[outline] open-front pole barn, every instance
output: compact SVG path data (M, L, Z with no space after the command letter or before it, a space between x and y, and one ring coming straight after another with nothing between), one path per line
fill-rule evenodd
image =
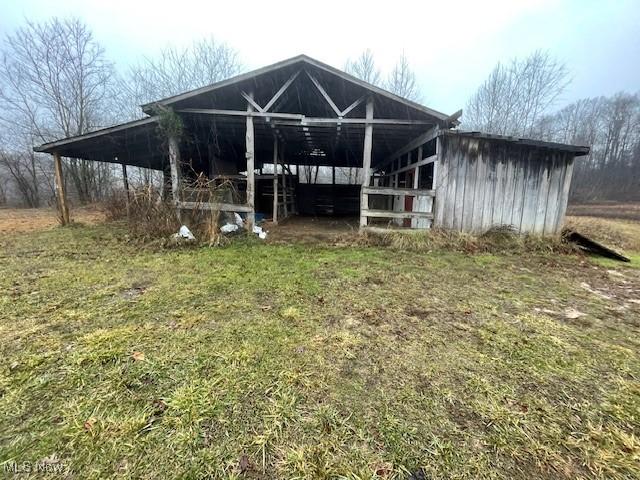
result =
M517 231L556 235L561 227L566 207L574 157L587 154L589 148L456 130L461 112L446 115L393 94L307 56L298 56L221 82L142 106L146 118L86 134L41 145L35 150L53 154L56 168L57 193L63 219L69 220L61 172L62 157L79 158L163 170L177 209L181 211L195 207L184 187L185 179L203 174L210 179L230 179L237 183L240 196L211 204L211 208L244 214L251 228L257 212L277 222L290 215L351 215L359 219L360 229L425 229L433 226L478 233L499 225L512 225ZM180 135L158 135L160 116L167 111L179 116L183 127ZM317 179L319 170L330 171L331 182L311 182L312 171ZM345 170L358 172L354 182L336 181Z

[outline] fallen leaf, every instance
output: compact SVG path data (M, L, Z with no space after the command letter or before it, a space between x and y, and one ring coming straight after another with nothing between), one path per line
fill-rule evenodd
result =
M93 428L97 420L93 417L91 417L84 422L84 429L87 431L91 431Z
M375 470L376 475L380 477L386 477L390 475L393 471L393 465L389 463L385 463L378 465Z
M132 359L133 357L134 361L142 361L145 359L145 355L143 352L135 351L132 354Z

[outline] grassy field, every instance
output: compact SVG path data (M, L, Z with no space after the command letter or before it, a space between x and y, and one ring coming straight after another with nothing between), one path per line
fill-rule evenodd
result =
M157 251L126 242L124 230L114 225L92 225L27 232L0 239L0 460L8 470L26 462L64 478L404 478L414 480L433 478L640 478L640 273L637 262L627 265L575 256L537 253L524 255L463 254L439 251L417 254L382 248L236 243L228 247ZM640 234L640 226L629 224L633 235Z

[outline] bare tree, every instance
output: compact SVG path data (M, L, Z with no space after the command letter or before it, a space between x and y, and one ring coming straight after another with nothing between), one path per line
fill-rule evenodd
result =
M35 208L40 206L41 200L39 189L39 180L38 176L39 170L34 152L23 152L9 153L0 151L0 166L8 175L12 179L18 193L23 203L28 207Z
M129 119L141 117L139 105L157 100L193 89L208 85L230 77L239 73L242 67L237 51L222 42L217 42L212 36L195 42L185 48L181 49L174 46L169 46L162 50L159 56L154 58L146 57L140 62L129 69L121 79L119 86L120 93L121 115Z
M4 127L18 143L31 145L35 142L45 142L57 138L83 134L103 125L103 117L109 97L109 83L113 75L113 65L107 61L102 47L96 42L87 26L77 19L62 20L55 18L43 23L27 22L25 26L5 38L2 54L0 73L0 126ZM85 202L93 199L97 181L108 179L109 166L72 158L67 165L67 174L72 181L80 201Z
M7 178L6 178L2 175L0 170L0 205L6 205L8 201L7 188Z
M380 70L376 66L373 53L370 49L366 49L354 60L347 60L345 64L345 71L350 74L363 80L371 84L378 86L382 85L382 79Z
M590 146L590 155L575 162L571 194L573 198L583 201L608 199L617 200L640 200L640 96L622 92L610 98L602 97L579 100L568 105L556 113L544 117L536 129L537 135L544 139L566 143Z
M413 101L421 101L421 96L416 81L416 75L410 67L407 57L403 52L396 64L388 76L385 86L389 91L397 95Z
M565 89L569 82L567 69L564 64L554 59L548 52L537 51L523 60L513 59L509 65L498 63L487 79L479 88L469 101L465 111L463 122L464 128L481 130L492 133L519 136L531 136L541 120Z

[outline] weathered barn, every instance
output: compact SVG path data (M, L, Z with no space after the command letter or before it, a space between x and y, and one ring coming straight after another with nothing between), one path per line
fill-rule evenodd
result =
M555 235L563 224L574 158L587 153L589 148L455 130L461 113L446 115L390 93L306 56L298 56L218 83L142 106L147 118L42 145L34 150L54 155L58 199L64 216L68 217L62 174L62 157L87 159L163 170L178 209L188 209L194 206L183 186L183 179L203 172L210 179L233 179L242 195L237 200L212 203L212 208L243 213L251 225L259 212L276 221L292 214L357 215L361 228L395 228L418 229L434 226L479 233L497 225L512 225L519 231ZM158 134L158 120L167 110L179 115L184 127L182 135L161 139ZM300 176L311 168L332 172L330 182L318 183ZM336 181L336 170L358 169L357 183Z

